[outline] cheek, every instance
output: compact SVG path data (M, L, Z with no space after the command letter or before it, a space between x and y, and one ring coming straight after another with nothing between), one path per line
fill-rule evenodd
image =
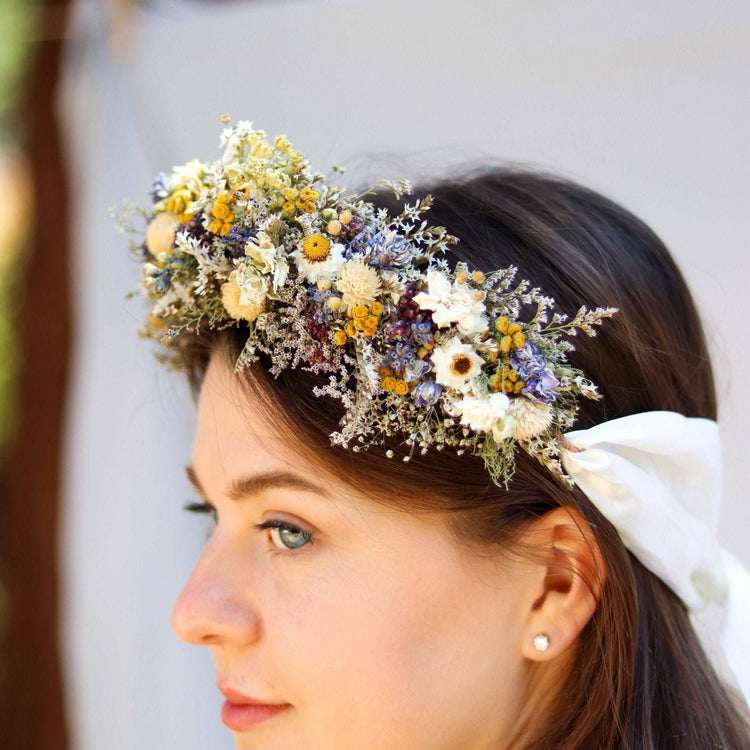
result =
M285 685L297 694L289 699L309 709L316 722L335 723L348 722L353 733L386 714L392 727L413 722L415 717L459 709L482 683L493 681L504 669L504 657L496 652L510 623L490 619L485 608L476 604L481 593L456 571L458 565L437 558L423 561L418 565L380 565L374 570L333 570L327 575L308 580L297 593L281 592L274 623L269 623L269 633L274 629L276 654Z

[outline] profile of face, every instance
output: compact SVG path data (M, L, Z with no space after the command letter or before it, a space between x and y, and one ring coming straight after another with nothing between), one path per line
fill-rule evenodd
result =
M234 733L237 748L330 750L418 748L426 750L506 747L529 715L544 686L529 676L546 668L547 680L595 606L580 590L573 625L555 630L551 622L570 601L573 585L544 593L549 572L538 562L497 554L483 554L456 539L443 516L386 508L299 455L299 451L242 392L224 356L213 355L203 384L190 474L200 496L215 509L216 524L173 610L173 627L179 637L192 644L208 646L217 668L217 685L226 697L221 719ZM534 649L533 638L538 631L550 634L551 647L545 653ZM559 527L547 518L550 533L559 533Z

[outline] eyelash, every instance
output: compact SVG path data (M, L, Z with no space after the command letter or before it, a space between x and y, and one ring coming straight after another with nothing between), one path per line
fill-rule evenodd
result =
M299 533L306 539L305 543L296 548L282 546L272 550L272 554L281 554L287 556L301 554L305 547L311 546L314 542L314 538L312 534L291 523L279 520L271 520L258 524L254 525L254 528L259 531L271 530L276 529L280 531L289 531L293 533Z
M308 541L296 548L286 547L278 548L272 551L273 554L281 554L287 556L299 554L304 548L313 544L315 540L313 534L304 530L293 524L285 521L277 520L271 520L258 524L254 524L254 528L259 531L263 531L275 529L282 531L287 531L301 534ZM218 514L215 507L212 504L204 502L195 502L191 501L184 506L185 511L197 513L210 514L214 527L218 522Z
M203 502L198 502L190 501L184 506L184 510L194 513L209 514L214 525L218 524L218 514L215 507L209 503Z

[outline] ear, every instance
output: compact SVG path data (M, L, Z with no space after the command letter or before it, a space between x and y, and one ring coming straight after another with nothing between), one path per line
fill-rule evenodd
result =
M564 652L575 640L595 612L606 577L602 555L591 528L577 509L559 507L547 513L532 524L524 541L533 548L541 550L542 557L533 567L526 625L521 646L523 656L534 661L549 661ZM542 651L535 646L535 637L541 634L547 636L548 646ZM544 637L536 642L544 646Z

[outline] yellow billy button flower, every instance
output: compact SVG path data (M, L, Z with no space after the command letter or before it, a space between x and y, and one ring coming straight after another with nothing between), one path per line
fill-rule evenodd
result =
M183 188L174 192L169 198L167 202L167 211L178 214L179 218L182 223L186 223L192 218L193 214L187 209L193 199L193 195L191 191L186 188Z
M342 346L347 342L348 338L347 334L343 331L339 330L334 335L334 341L338 346Z
M293 202L294 201L286 201L283 205L283 210L286 212L290 213L294 211L295 206Z
M347 210L343 210L339 216L339 220L342 225L347 225L351 222L353 217L351 211Z
M378 369L378 374L381 379L392 375L392 371L388 366L383 366Z
M355 320L363 320L368 317L368 308L364 305L356 305L352 310L352 316Z
M370 336L374 335L377 329L378 323L378 318L374 316L369 316L362 321L361 328L366 335Z
M521 328L518 324L514 324L509 327L507 331L507 335L511 337L512 341L512 346L519 348L523 347L525 343L525 337L522 332Z
M508 318L503 316L495 320L495 327L498 332L503 333L507 333L509 328L509 322Z
M407 383L402 379L397 379L394 389L398 395L405 395L409 393L409 387Z
M393 391L396 387L397 382L395 378L391 376L387 376L381 380L381 386L384 391L388 392Z
M336 220L331 220L327 226L327 232L333 236L337 236L341 231L342 225L340 221Z
M232 228L234 220L234 214L231 210L228 204L228 197L227 193L221 193L217 198L212 210L212 214L214 217L209 226L210 231L221 236L226 236Z
M482 271L476 270L472 272L472 278L474 282L478 283L482 283L485 279L485 275Z
M312 201L306 201L304 204L304 211L307 213L312 213L316 210L316 206L315 205Z
M301 192L300 196L302 200L307 201L315 201L319 196L318 191L308 188L304 188Z
M348 321L345 327L345 331L348 336L352 337L356 335L357 329L352 321Z
M456 274L456 280L459 284L463 284L467 282L468 280L468 275L465 271L461 271Z
M284 197L286 201L295 201L298 196L298 192L295 188L290 188L284 193Z
M303 241L302 252L305 258L309 261L321 261L327 258L330 250L331 244L330 240L320 233L307 236Z
M501 352L506 353L509 351L512 345L512 337L509 335L504 335L501 339L498 345Z

